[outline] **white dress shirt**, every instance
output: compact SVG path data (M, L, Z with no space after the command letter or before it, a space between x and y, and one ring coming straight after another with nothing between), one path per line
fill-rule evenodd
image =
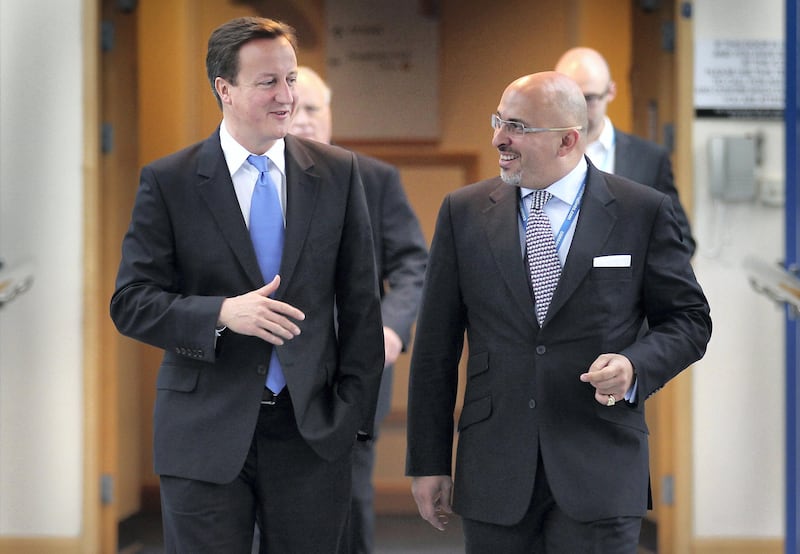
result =
M268 173L276 187L283 211L285 224L286 204L285 143L282 138L275 141L274 145L266 152L256 153L250 152L237 142L228 131L223 119L220 128L220 142L233 183L236 195L246 224L249 229L249 216L252 193L259 176L259 170L247 161L247 157L252 154L259 155L266 155L270 161Z
M595 166L603 171L610 173L614 173L615 165L615 130L609 118L606 116L604 120L604 126L602 131L597 140L587 146L586 154Z

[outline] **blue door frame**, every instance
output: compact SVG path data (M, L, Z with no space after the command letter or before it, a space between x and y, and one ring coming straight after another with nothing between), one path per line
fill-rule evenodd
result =
M786 19L785 27L786 31L785 51L786 61L785 121L786 197L785 217L786 227L785 237L786 243L785 259L788 268L800 267L800 252L798 248L798 204L797 189L800 164L798 149L800 127L798 123L798 55L800 51L798 41L799 14L800 0L787 0L785 9ZM800 498L800 469L798 465L800 442L800 415L797 404L800 397L800 382L798 378L800 337L797 319L790 318L787 307L786 328L786 529L785 550L786 554L799 554L798 531L800 524L798 509Z

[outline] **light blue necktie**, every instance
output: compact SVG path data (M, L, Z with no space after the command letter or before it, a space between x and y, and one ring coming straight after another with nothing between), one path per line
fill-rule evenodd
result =
M265 284L271 282L278 273L280 268L284 238L284 230L283 213L276 188L268 173L269 159L264 156L249 155L248 162L259 170L260 174L251 198L249 231ZM277 395L285 386L285 379L277 355L277 349L273 347L265 386Z

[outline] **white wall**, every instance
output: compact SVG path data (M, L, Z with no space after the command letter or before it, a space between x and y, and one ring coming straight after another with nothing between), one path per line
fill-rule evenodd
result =
M0 309L0 531L0 535L76 536L80 533L82 506L83 379L82 366L82 137L82 87L81 0L0 0L0 217L0 255L10 266L29 259L35 270L34 288Z
M742 136L759 132L764 134L762 175L768 182L784 181L784 127L782 121L719 119L696 119L694 123L695 195L694 229L699 245L694 266L711 304L714 329L706 357L693 368L694 392L694 530L696 537L782 537L784 533L784 387L785 349L783 311L764 296L753 292L741 263L745 256L753 255L772 263L784 259L784 207L773 207L762 202L724 203L712 200L709 188L708 138L720 135ZM782 39L784 32L783 0L694 0L695 46L705 39Z

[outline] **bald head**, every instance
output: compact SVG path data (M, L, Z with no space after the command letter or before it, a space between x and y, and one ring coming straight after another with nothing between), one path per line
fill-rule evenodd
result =
M553 71L547 71L524 76L511 83L504 94L518 94L523 96L533 105L537 106L539 120L536 126L552 127L585 126L586 120L586 106L582 91L573 80L560 73Z
M582 81L595 80L604 84L610 81L611 77L609 67L606 61L600 53L590 48L584 47L576 47L565 52L558 61L555 67L555 71L565 74L580 84Z
M575 168L585 151L585 141L581 129L586 123L586 104L581 90L574 81L562 74L551 71L524 76L511 83L504 91L496 114L500 119L509 123L496 126L492 142L500 154L501 177L506 183L533 189L545 188L566 175ZM512 122L525 127L527 131L521 132L515 129Z
M588 110L588 119L587 138L590 143L596 140L602 132L608 103L612 101L616 94L616 86L611 76L608 64L602 55L595 50L585 47L576 47L565 52L557 62L554 70L573 79L581 89L586 99Z
M319 75L309 67L299 66L297 74L297 79L294 89L294 95L296 99L296 111L293 117L290 133L298 136L325 143L330 143L332 132L332 119L330 107L331 90Z

